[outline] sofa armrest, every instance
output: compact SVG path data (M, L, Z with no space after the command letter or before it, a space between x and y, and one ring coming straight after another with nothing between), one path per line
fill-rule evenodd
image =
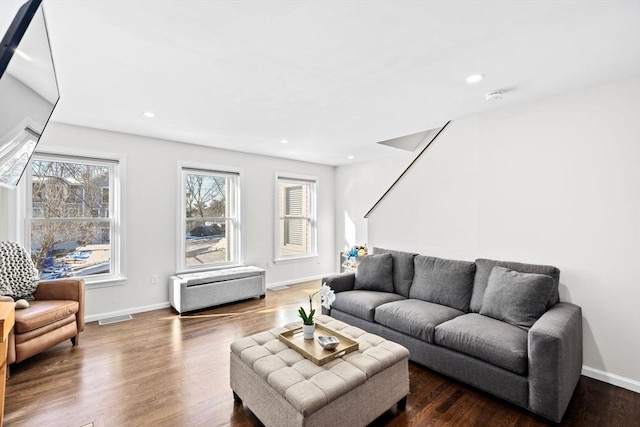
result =
M569 303L557 303L544 314L530 329L528 335L529 406L530 410L555 421L560 422L570 401L580 376L582 368L583 358L582 316L580 307Z
M354 289L355 281L355 272L347 272L345 273L337 274L323 278L322 283L327 285L336 293L352 290ZM322 314L330 315L330 309L326 309L325 307L322 307Z
M352 290L354 289L355 279L355 272L347 272L326 277L322 279L322 283L328 285L335 293Z
M79 309L76 315L76 320L79 332L84 331L85 287L84 279L58 279L60 280L40 281L34 293L35 300L71 300L79 302Z

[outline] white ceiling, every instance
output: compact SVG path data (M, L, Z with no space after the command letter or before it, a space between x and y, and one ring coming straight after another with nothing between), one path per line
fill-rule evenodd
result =
M440 126L446 121L495 108L502 108L640 73L640 1L292 1L44 0L61 98L52 120L103 129L300 160L335 165L392 155L396 150L376 143ZM488 91L505 90L503 100L489 103L483 98ZM464 79L475 72L487 75L481 83L469 86ZM153 119L143 117L144 110L156 113Z

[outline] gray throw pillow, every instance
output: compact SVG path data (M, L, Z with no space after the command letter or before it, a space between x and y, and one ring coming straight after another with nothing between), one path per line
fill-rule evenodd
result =
M394 292L405 297L409 297L409 292L414 276L414 259L418 254L380 248L374 246L373 251L374 254L390 253L392 257L393 263L393 273L392 271Z
M531 273L522 273L502 267L496 266L491 271L479 314L498 319L527 330L545 313L548 300L554 286L554 279L547 275Z
M523 273L528 273L543 274L554 278L554 288L547 303L547 309L559 302L558 287L560 271L557 267L547 265L535 264L531 264L509 261L503 261L479 258L475 261L476 267L472 296L470 304L470 310L478 314L481 308L485 290L488 284L488 280L493 268L497 266L503 267Z
M392 261L392 255L388 254L369 255L363 256L359 260L355 275L354 289L359 290L366 290L386 292L393 292Z

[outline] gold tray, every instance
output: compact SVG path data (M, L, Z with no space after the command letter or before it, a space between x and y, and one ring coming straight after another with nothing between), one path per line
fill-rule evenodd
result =
M314 340L304 340L301 326L291 330L284 332L279 335L279 340L283 342L291 348L297 351L305 357L320 366L351 352L358 350L359 343L333 330L327 328L319 324L315 324ZM334 350L325 350L317 341L317 336L328 336L333 335L341 341Z

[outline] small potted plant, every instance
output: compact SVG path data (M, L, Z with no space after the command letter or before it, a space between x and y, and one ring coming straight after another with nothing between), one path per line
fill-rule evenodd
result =
M303 307L299 307L298 313L303 323L303 339L313 339L315 326L314 320L315 310L312 305L312 299L316 294L320 293L322 306L328 309L335 300L335 295L333 290L325 283L323 283L322 288L309 296L309 312L307 313Z

